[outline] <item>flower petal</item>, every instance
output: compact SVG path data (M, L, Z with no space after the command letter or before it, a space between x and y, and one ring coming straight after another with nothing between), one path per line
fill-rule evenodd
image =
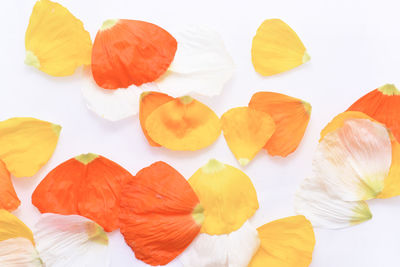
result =
M302 139L309 122L311 113L311 105L304 101L287 95L271 92L257 92L252 97L249 104L249 107L269 114L274 120L276 127L275 131L264 147L271 156L280 156L285 157L296 150Z
M178 150L182 151L187 150L192 151L204 148L212 144L219 136L221 132L221 123L217 115L208 107L202 103L188 96L185 96L168 102L162 105L155 110L148 116L145 124L147 132L151 139L162 146L172 150Z
M259 207L257 197L256 191L249 177L240 170L229 165L220 162L212 158L208 163L193 174L188 181L198 196L203 207L205 218L202 229L202 233L206 233L212 235L216 235L227 234L237 230L251 217Z
M204 216L202 208L196 195L184 177L169 165L163 162L157 162L138 172L135 178L128 181L123 188L121 199L121 231L127 243L135 253L135 256L146 263L152 265L164 265L168 263L178 256L192 241L199 233Z
M43 214L35 227L35 239L37 242L37 249L42 259L46 266L59 267L65 267L74 266L78 267L91 266L110 266L110 257L108 249L108 239L107 235L99 225L92 221L83 217L75 215L66 215L48 214Z
M268 76L280 73L294 68L308 61L310 58L302 42L298 36L286 23L279 19L268 19L263 22L258 29L256 34L253 39L251 52L253 65L257 72L264 76Z
M10 211L16 210L20 205L21 203L15 191L14 187L12 183L10 174L6 168L5 164L0 160L0 209L4 209Z
M31 65L52 76L65 76L72 75L77 67L83 65L89 65L91 60L91 54L92 44L89 33L84 28L82 22L71 14L66 8L59 4L48 0L38 0L34 6L26 32L25 39L26 56L25 63Z
M261 245L257 253L253 258L248 267L263 267L267 266L272 267L307 267L311 264L313 251L315 244L315 238L313 229L311 223L303 216L293 216L271 222L257 228L258 234L261 241Z
M94 79L99 86L106 89L126 88L133 84L137 86L154 81L166 72L174 57L177 47L177 42L168 32L156 25L147 22L135 20L120 19L118 20L106 20L97 34L93 45L92 58L92 71Z
M153 141L149 136L145 127L145 124L148 116L156 109L160 106L174 99L174 98L166 94L158 92L153 92L149 91L151 92L143 92L141 96L140 95L140 100L139 117L142 130L148 142L151 146L160 146L160 145Z
M191 93L195 93L200 95L211 96L219 95L227 81L232 77L235 67L232 59L226 49L222 39L219 34L206 27L200 26L189 26L174 36L177 38L178 46L177 52L173 61L167 72L157 82L161 90L175 96L179 96Z
M29 239L17 237L19 238L14 238L3 241L0 242L0 266L9 267L44 267L43 263L39 256L39 255L34 246Z
M372 215L366 202L364 201L344 201L328 193L325 185L322 181L316 178L305 178L303 181L298 191L295 196L295 209L297 213L305 216L311 222L314 227L319 227L333 229L343 228L355 225L371 219Z
M232 152L241 165L245 165L251 161L255 156L264 146L275 131L275 124L272 118L267 113L246 107L237 107L229 110L222 115L221 119L224 136L229 147Z
M374 198L383 190L384 184L384 180L387 176L390 168L392 154L390 137L385 127L380 124L364 119L352 119L344 122L343 126L336 131L327 134L321 141L318 146L313 162L314 174L326 184L327 191L346 201L352 201L365 200Z
M35 175L42 166L46 164L52 155L56 147L61 129L61 126L32 118L12 118L1 122L0 123L0 159L5 163L8 170L11 174L17 177L29 177Z
M0 241L2 241L14 238L21 237L30 240L34 245L34 241L32 231L20 220L14 215L11 213L5 210L0 209Z
M245 222L239 229L228 234L218 235L211 235L203 233L198 236L193 242L182 254L179 259L185 267L247 267L254 254L256 253L259 247L260 243L257 230L249 222Z
M112 231L119 228L119 208L120 195L122 184L133 177L128 171L116 163L104 157L90 153L80 155L61 164L51 171L41 182L35 190L32 196L32 203L39 209L41 213L48 213L48 212L66 215L73 214L81 215L91 219L98 223L107 231Z

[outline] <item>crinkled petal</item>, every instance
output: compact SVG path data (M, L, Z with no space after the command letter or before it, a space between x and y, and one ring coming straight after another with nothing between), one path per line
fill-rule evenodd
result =
M295 196L295 209L297 213L305 216L312 224L315 227L334 229L344 228L358 224L373 218L366 201L344 201L328 193L324 184L317 178L305 178Z
M44 121L32 118L12 118L1 122L0 123L0 159L5 163L8 170L11 174L17 177L29 177L35 175L43 165L45 165L51 157L56 147L61 129L61 126Z
M46 266L57 267L86 267L91 266L102 267L110 266L110 257L108 247L108 239L107 235L99 225L89 219L75 215L60 215L48 213L42 215L35 227L35 238L37 245L37 249L41 258Z
M33 244L29 240L24 238L18 237L19 238L14 238L3 241L0 242L0 266L7 267L45 267L45 266L40 258L38 253Z
M173 61L167 72L157 81L161 90L175 96L179 96L191 93L195 93L200 95L211 96L219 95L227 81L232 77L235 67L232 59L226 49L222 39L219 34L208 28L203 26L189 26L175 35L178 42L178 47L177 52Z
M254 254L256 253L259 247L260 243L257 230L249 222L245 222L239 229L228 234L218 235L211 235L203 233L198 236L193 242L182 254L179 259L185 267L247 267Z
M378 123L365 119L352 119L344 122L343 126L336 131L327 134L321 141L318 146L313 162L314 175L326 184L326 189L333 195L347 201L354 201L371 199L376 197L384 188L384 180L387 176L390 169L392 154L390 137L385 127Z

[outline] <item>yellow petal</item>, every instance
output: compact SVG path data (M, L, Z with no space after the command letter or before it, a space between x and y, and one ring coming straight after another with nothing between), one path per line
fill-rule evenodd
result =
M0 123L0 158L5 164L10 173L17 177L29 177L35 175L43 165L47 163L54 151L58 141L61 126L53 124L52 123L32 118L12 118L1 122Z
M25 39L26 56L25 63L35 67L48 74L54 76L63 76L72 75L77 67L83 65L89 65L91 61L91 52L92 44L89 33L84 28L82 22L71 14L66 8L59 4L48 0L38 0L34 6L26 32Z
M162 146L172 150L185 150L194 151L211 145L219 136L221 132L221 123L218 117L210 108L198 101L188 96L185 96L180 98L174 99L162 105L156 109L147 117L145 125L148 134L152 140Z
M254 158L257 153L261 150L275 131L275 124L271 116L264 112L247 107L240 107L231 109L224 113L222 117L221 116L222 127L225 139L230 149L242 166L245 165Z
M390 136L392 147L392 160L391 165L388 176L384 179L384 188L382 192L376 198L388 198L400 195L400 145L391 132ZM349 119L367 119L376 122L374 119L363 113L358 111L346 111L336 116L321 132L321 137L320 142L325 136L325 135L336 130L344 125L344 122Z
M238 169L226 164L224 164L212 158L208 163L197 171L189 180L190 184L199 198L200 202L204 208L204 213L205 217L201 232L213 235L227 234L238 229L251 217L259 207L257 198L256 191L249 177L244 173Z
M271 222L262 226L257 229L261 243L260 248L248 266L251 267L307 267L310 265L315 244L315 238L313 229L311 223L303 216L293 216Z
M0 210L0 241L8 240L8 239L20 237L28 239L34 244L34 240L32 231L21 221L15 216L11 213L5 210Z
M270 19L264 21L258 29L253 41L251 50L253 66L257 72L264 76L268 76L280 73L294 68L310 60L310 57L306 51L306 49L298 36L286 23L279 19Z

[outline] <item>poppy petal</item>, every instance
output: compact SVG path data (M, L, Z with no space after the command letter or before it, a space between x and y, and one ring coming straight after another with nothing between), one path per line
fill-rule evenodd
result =
M16 210L19 206L21 203L15 191L14 187L12 183L10 174L6 168L5 164L0 160L0 209L4 209L10 211Z
M14 215L11 213L5 210L0 209L0 241L2 241L14 238L21 237L30 240L34 245L34 240L32 232L25 224Z
M313 162L313 168L314 174L326 184L326 189L333 195L347 201L352 201L365 200L374 198L383 190L384 184L384 180L387 176L391 165L392 154L390 137L386 128L380 124L364 119L352 119L344 122L343 126L337 130L326 135L319 144Z
M46 266L66 267L71 266L110 266L110 257L108 249L108 238L102 227L90 220L77 215L69 215L67 216L48 213L50 214L43 214L38 222L35 226L35 239L37 243L37 249L42 259Z
M154 81L166 72L174 57L177 47L177 42L168 32L158 26L147 22L134 20L121 19L117 20L106 20L97 34L93 45L92 56L92 71L94 79L99 86L106 89L126 88L133 84L137 86Z
M140 259L146 263L154 266L159 265L165 265L181 254L198 234L204 217L202 208L196 195L184 177L169 165L163 162L157 162L138 172L135 178L128 181L125 185L122 191L121 202L121 231L127 243L135 253L136 258Z
M311 113L311 105L304 101L287 95L271 92L258 92L253 95L249 104L249 107L269 114L274 120L276 127L275 131L264 147L271 156L280 156L285 157L296 150L302 139L309 122Z
M400 144L389 130L392 148L392 160L391 165L388 176L384 179L384 188L382 192L376 198L388 198L400 195ZM372 121L376 121L370 117L362 112L354 111L346 111L336 116L321 132L321 141L327 133L334 131L338 129L343 126L344 122L349 119L366 119Z
M251 52L253 65L257 72L264 76L269 76L287 71L301 65L310 60L310 57L306 51L306 49L298 36L286 23L279 19L268 19L263 22L258 29L256 34L253 39Z
M222 115L221 119L224 136L227 143L231 151L242 166L247 165L264 146L275 131L275 124L271 116L264 112L246 107L237 107L229 110Z
M139 87L132 85L127 88L121 88L113 90L104 89L98 86L90 76L87 80L82 88L82 94L86 102L88 109L105 119L112 121L117 121L136 115L139 111L139 102L141 93L145 90L156 90L157 86L153 83L145 84Z
M202 103L188 96L185 96L168 102L160 106L156 109L147 117L145 125L148 134L152 140L162 146L172 150L184 150L195 151L206 147L214 143L221 133L221 122L217 115L208 107Z
M142 130L148 142L151 146L154 146L159 147L160 145L153 141L149 136L145 127L145 124L148 116L156 109L160 106L174 99L174 98L166 94L158 92L153 92L149 91L151 92L145 92L141 94L140 98L139 113L139 117Z
M260 242L256 228L252 226L249 222L245 222L239 229L228 234L218 235L209 235L204 233L200 234L186 250L182 254L179 259L185 267L247 267L250 261L259 248Z
M104 157L90 153L81 155L66 161L55 168L42 180L35 190L32 196L32 203L38 208L41 213L54 213L66 215L73 214L81 215L93 220L99 224L107 231L112 231L118 229L119 225L119 209L120 194L122 185L125 181L134 178L129 172L116 163Z
M315 244L315 238L313 229L311 223L303 216L293 216L271 222L257 228L258 234L261 241L260 248L248 266L251 267L263 267L267 266L272 267L307 267L311 264L313 251Z
M366 202L364 201L345 201L333 195L330 195L322 181L316 178L305 178L295 196L295 209L298 214L304 215L312 224L315 227L334 229L339 229L359 224L372 218L372 215Z
M259 207L256 191L249 177L240 170L229 165L220 162L212 158L207 164L195 172L188 181L199 198L204 210L205 219L202 228L202 233L206 233L212 235L216 235L227 234L237 230L252 216Z
M24 238L13 238L0 242L0 266L15 267L44 267L42 260L41 260L37 251L32 243L28 239Z
M84 28L82 22L71 14L66 8L59 4L48 0L38 0L34 6L26 32L25 39L26 56L25 63L35 67L48 74L54 76L65 76L72 75L77 67L83 65L89 65L91 61L91 54L92 44L89 33Z
M1 122L0 123L0 158L5 164L9 172L16 177L29 177L35 175L42 166L46 164L52 155L56 147L61 129L61 126L32 118L12 118Z
M223 41L220 35L216 32L204 26L189 26L175 35L178 43L178 48L174 59L168 70L157 82L162 91L175 96L179 96L191 93L195 93L200 95L211 96L219 95L227 81L232 77L235 67L232 59L226 49Z
M400 91L392 84L387 84L374 90L362 97L358 100L352 105L350 107L347 111L359 111L364 113L376 120L386 125L391 131L399 143L400 141Z

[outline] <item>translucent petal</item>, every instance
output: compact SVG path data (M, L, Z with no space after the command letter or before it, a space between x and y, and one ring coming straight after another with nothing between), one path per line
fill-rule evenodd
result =
M35 175L43 165L45 165L51 157L56 147L61 129L61 126L44 121L32 118L12 118L1 122L0 123L0 159L5 163L8 170L11 174L17 177L29 177Z
M201 232L213 235L227 234L239 229L255 212L259 208L256 191L249 177L240 170L231 166L212 159L208 163L193 174L188 181L196 193L204 209L205 218Z
M11 213L5 210L0 209L0 241L2 241L14 238L21 237L30 240L34 245L34 241L32 231L20 220L14 215Z
M235 67L232 59L226 49L222 39L219 34L208 28L203 26L188 26L176 35L178 46L177 52L173 61L167 72L157 81L161 90L175 96L179 96L191 93L195 93L200 95L211 96L219 95L227 81L232 77Z
M218 235L211 235L203 233L198 236L193 242L182 254L179 259L185 267L247 267L254 254L256 253L259 247L260 243L257 230L249 222L245 222L239 229L228 234Z
M10 174L6 168L5 164L0 160L0 209L4 209L10 211L16 210L19 206L20 205L20 201L16 193L11 179Z
M28 239L22 238L13 238L0 242L0 266L9 267L44 267L44 266L35 248L32 243Z

